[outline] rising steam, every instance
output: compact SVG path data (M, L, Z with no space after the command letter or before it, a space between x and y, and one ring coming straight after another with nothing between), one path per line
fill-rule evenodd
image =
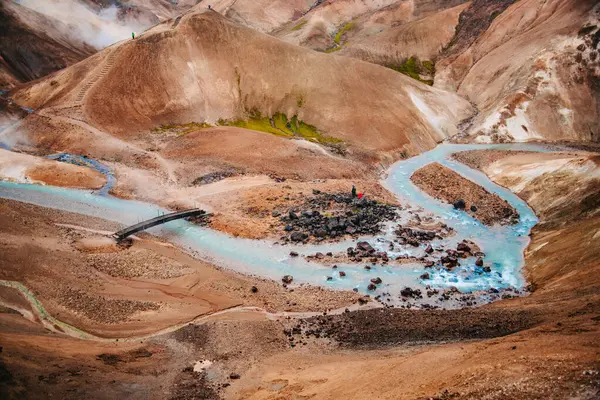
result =
M16 0L15 2L46 16L57 20L63 23L59 29L67 29L63 33L78 41L84 42L96 48L101 49L118 41L131 37L131 32L141 32L153 24L149 20L140 18L131 20L130 18L125 22L118 18L119 9L114 5L103 9L98 12L88 7L77 0Z

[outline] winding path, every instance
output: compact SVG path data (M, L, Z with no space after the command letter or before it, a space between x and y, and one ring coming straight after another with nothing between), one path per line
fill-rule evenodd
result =
M268 319L276 319L289 317L303 319L323 314L319 312L285 312L271 313L260 307L248 306L238 306L200 316L184 322L179 323L146 335L127 337L129 338L113 338L101 337L82 330L72 326L55 318L48 313L39 300L32 294L30 290L20 283L15 281L0 280L0 286L16 289L27 301L33 311L32 315L25 310L20 310L9 304L3 304L0 300L0 305L14 309L27 319L33 322L40 321L45 328L53 332L63 334L80 339L89 340L100 342L131 342L160 336L168 333L173 332L190 324L199 324L206 323L212 319L226 314L245 313L253 313L261 315ZM334 315L344 313L346 309L358 309L357 305L350 306L328 311L328 315ZM360 309L365 309L370 307L363 307Z

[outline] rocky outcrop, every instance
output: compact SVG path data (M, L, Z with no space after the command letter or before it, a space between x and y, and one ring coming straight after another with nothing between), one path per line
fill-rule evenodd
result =
M347 235L374 234L380 232L383 222L393 220L397 217L396 206L380 203L374 200L364 198L360 199L352 197L351 193L336 193L332 194L315 191L315 196L307 200L302 207L304 211L299 211L297 207L292 209L278 219L284 226L283 230L289 233L289 241L300 242L308 239L321 240L342 237ZM279 216L279 212L274 209L273 216Z

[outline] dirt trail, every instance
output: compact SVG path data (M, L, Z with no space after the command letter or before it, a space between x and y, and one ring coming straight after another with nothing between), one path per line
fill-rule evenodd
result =
M76 338L100 342L133 342L161 336L178 330L190 324L202 324L227 314L234 320L239 315L241 319L245 319L248 313L258 316L262 319L273 320L285 318L303 319L323 315L319 312L269 312L262 308L254 306L236 306L197 317L191 320L179 323L146 335L132 336L126 338L118 337L113 338L107 337L102 337L83 331L53 317L48 312L30 290L19 282L0 280L0 285L18 290L33 310L33 314L22 312L22 309L7 303L3 305L20 313L27 319L33 322L39 322L47 329L53 332L67 335ZM370 302L368 306L362 307L356 304L329 311L328 315L340 315L349 310L380 308L382 307ZM141 287L151 287L150 283L140 281ZM169 290L173 288L168 286Z
M99 71L97 66L92 76L81 88L77 95L74 106L83 106L86 95L91 88L99 81L103 78L114 65L115 61L115 57L118 52L119 47L115 47L106 58L105 62L100 69Z
M172 165L163 157L159 154L147 151L142 148L121 140L81 120L70 117L57 115L55 112L59 111L58 109L48 108L46 109L42 109L37 112L39 115L69 124L78 126L94 134L98 140L107 145L111 145L117 148L123 148L134 153L141 153L154 159L165 171L168 181L174 184L177 180Z

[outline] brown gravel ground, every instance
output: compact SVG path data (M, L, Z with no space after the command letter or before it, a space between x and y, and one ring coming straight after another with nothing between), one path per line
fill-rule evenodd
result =
M505 224L510 222L510 217L515 215L516 211L509 203L498 196L489 192L480 186L461 176L455 172L437 163L432 163L418 170L411 176L411 180L421 189L432 196L452 204L461 199L465 201L466 205L465 211L485 224L490 225L497 223ZM476 206L476 211L471 210L472 205Z
M157 311L161 307L156 303L131 300L113 300L98 296L91 296L80 290L68 289L60 293L58 300L63 306L78 313L82 314L91 319L99 321L108 324L117 324L128 319L132 316L140 312L147 311Z
M91 238L97 238L98 234L58 226L54 223L67 223L91 229L113 231L118 228L117 224L83 216L7 200L0 200L0 279L20 282L33 291L51 314L73 325L110 336L152 332L179 322L188 321L200 315L239 305L257 306L272 311L325 311L355 303L360 295L350 291L336 291L310 286L284 288L280 282L248 276L221 269L187 255L171 245L157 241L151 237L134 242L132 247L103 247L107 252L89 253ZM159 303L161 308L144 306L143 316L139 319L137 313L133 319L130 311L138 310L140 304ZM85 250L81 250L81 242L87 242ZM122 314L112 309L126 309ZM114 325L119 321L124 323L119 328Z
M598 274L600 217L595 216L559 227L540 224L534 228L531 243L526 253L525 274L536 289L531 295L497 302L477 309L448 311L382 310L350 312L340 316L321 316L304 323L292 346L284 330L299 324L292 319L266 320L261 315L249 313L226 314L204 323L187 325L173 332L140 342L101 344L52 335L14 314L0 313L0 393L5 398L171 398L282 399L304 398L325 399L353 398L494 400L565 399L595 400L600 392L600 344L598 337L600 318ZM15 250L35 236L35 245L27 248L31 257L27 263L17 263L20 274L30 268L45 279L72 279L67 270L61 269L61 275L51 276L38 265L37 250L50 245L63 251L76 237L56 243L54 226L43 228L53 211L39 210L12 202L1 201L0 206L11 205L1 209L0 240L3 257L12 260ZM203 293L207 286L223 294L217 283L236 288L244 302L271 301L270 297L293 295L302 301L322 301L328 293L275 290L279 283L249 279L244 283L218 275L213 283L205 282L194 287ZM214 362L207 373L194 373L192 366L201 359ZM172 282L189 288L198 281L183 275ZM159 254L171 249L142 241ZM310 329L329 333L329 338L315 338ZM10 263L3 263L0 271L14 273ZM80 279L90 279L90 270L80 270ZM45 252L44 261L52 264L51 253ZM249 292L252 284L257 285L258 293ZM88 222L78 215L80 225ZM172 256L179 262L184 255ZM536 186L541 194L545 188Z
M289 180L285 182L271 185L250 188L234 193L229 193L225 196L221 195L210 197L204 201L217 210L211 220L210 226L215 229L220 230L235 236L257 239L266 237L276 239L284 235L283 226L278 217L272 217L271 213L274 209L284 213L292 207L300 207L309 197L313 196L312 189L333 193L343 191L350 193L353 183L356 187L358 192L363 192L369 198L392 204L397 204L397 199L388 191L376 182L359 180L335 180L302 182Z

